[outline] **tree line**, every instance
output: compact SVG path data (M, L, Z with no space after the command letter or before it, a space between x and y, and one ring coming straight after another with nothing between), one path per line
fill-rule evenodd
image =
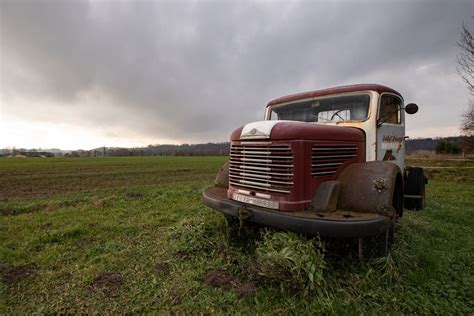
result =
M103 156L116 157L150 156L224 156L229 155L230 143L226 142L222 143L189 144L175 145L150 145L146 147L125 148L119 147L105 147L88 150L82 150L72 151L64 154L65 157L99 157Z

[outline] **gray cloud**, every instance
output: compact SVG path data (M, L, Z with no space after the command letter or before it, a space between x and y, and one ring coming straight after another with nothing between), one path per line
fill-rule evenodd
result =
M423 110L418 117L410 118L415 125L409 128L415 133L423 128L456 126L469 95L456 76L456 44L462 20L472 24L473 6L470 1L320 1L234 1L35 1L0 1L2 112L32 120L63 122L84 126L98 126L116 135L125 135L131 132L153 138L193 142L226 140L232 129L247 122L261 119L265 103L270 99L285 94L343 84L370 81L389 85L403 93L408 100L418 102ZM443 111L449 102L450 116Z

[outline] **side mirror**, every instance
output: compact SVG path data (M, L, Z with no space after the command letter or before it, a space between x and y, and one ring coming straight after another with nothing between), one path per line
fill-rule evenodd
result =
M418 107L417 105L413 103L411 103L407 104L404 108L406 113L410 114L414 114L418 112Z

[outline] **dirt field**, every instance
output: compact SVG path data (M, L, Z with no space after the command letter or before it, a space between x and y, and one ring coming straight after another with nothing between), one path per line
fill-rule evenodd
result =
M238 235L230 231L222 217L201 204L201 190L212 183L216 172L225 161L226 157L149 157L151 158L16 159L0 158L0 314L35 312L43 313L140 312L159 311L209 313L281 314L348 313L407 313L474 314L474 168L474 163L424 160L415 163L429 167L428 208L421 212L406 211L393 249L387 258L361 262L349 252L333 252L326 250L325 241L309 240L299 236L255 229ZM284 257L280 247L286 248Z

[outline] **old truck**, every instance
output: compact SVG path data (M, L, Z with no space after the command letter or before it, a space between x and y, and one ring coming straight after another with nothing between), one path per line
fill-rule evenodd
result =
M415 114L419 107L412 103L405 105L402 95L390 87L374 84L358 84L295 94L274 99L267 104L264 120L247 124L235 130L230 137L230 159L218 173L214 186L203 190L203 200L206 205L224 214L229 222L244 224L248 222L309 235L334 238L348 238L358 241L359 255L384 256L387 252L393 239L395 222L403 215L404 206L409 209L423 209L425 201L425 185L427 181L422 168L405 166L405 114Z

